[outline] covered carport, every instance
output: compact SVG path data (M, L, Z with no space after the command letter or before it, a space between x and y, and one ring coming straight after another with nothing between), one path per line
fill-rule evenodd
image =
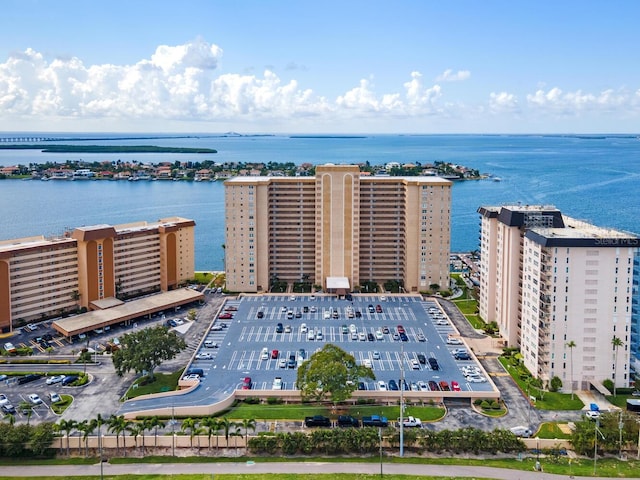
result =
M52 327L67 338L97 329L117 324L188 304L197 301L204 300L204 294L193 289L185 288L170 291L127 302L105 300L107 301L93 302L96 308L107 307L52 322Z
M340 297L345 295L350 292L350 288L349 279L346 277L326 277L326 288L327 292L335 294Z

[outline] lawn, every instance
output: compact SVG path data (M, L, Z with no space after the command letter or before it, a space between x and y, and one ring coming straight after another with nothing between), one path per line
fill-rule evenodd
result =
M630 394L624 394L618 393L615 397L612 395L605 397L609 402L621 408L626 410L626 403L627 399L640 399L640 397L635 397Z
M520 379L520 374L518 369L510 364L507 358L499 356L499 360L522 390L524 392L528 392L528 394L536 399L534 407L538 409L547 410L579 410L584 407L584 403L575 395L573 401L570 394L554 392L542 391L535 387L528 385L526 380Z
M341 414L351 415L357 417L372 415L386 416L390 420L395 420L399 415L399 406L386 406L366 405L344 406L333 412L330 406L301 405L297 404L283 405L256 405L240 403L230 410L219 415L233 419L278 420L303 420L305 416L319 415L334 416ZM424 406L406 406L405 411L405 416L411 415L425 421L434 421L442 418L446 411L440 407Z
M74 398L70 395L64 394L60 395L61 401L50 405L53 412L59 415L63 413L71 404Z
M182 369L178 371L170 374L155 374L155 380L151 383L145 384L148 377L146 376L138 378L127 391L124 398L129 399L143 395L168 391L172 391L176 389L179 380L183 372Z
M570 439L571 435L564 433L557 423L543 423L538 430L535 435L540 438L547 439Z
M461 299L459 300L454 300L454 302L460 311L465 315L475 315L477 311L477 301L474 299Z

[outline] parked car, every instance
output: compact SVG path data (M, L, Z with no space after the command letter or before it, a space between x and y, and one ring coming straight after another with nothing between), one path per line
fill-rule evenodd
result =
M428 360L430 366L432 370L439 370L439 365L437 359L433 357L430 357Z
M512 433L518 437L528 438L532 435L532 431L528 428L523 426L517 426L509 429Z
M399 390L398 384L397 384L395 380L391 379L388 383L389 390L395 391Z
M278 323L276 327L275 333L283 333L284 331L284 327L282 323Z
M276 349L275 349L271 351L271 358L273 359L277 359L279 356L279 351Z
M426 358L424 354L417 354L417 358L420 364L426 364Z
M79 377L76 375L67 375L69 376L65 376L63 380L61 381L61 385L65 386L69 385L74 382L78 380Z
M204 345L207 348L218 348L218 344L212 340L205 340Z
M337 425L340 427L359 427L360 425L360 421L356 418L352 416L348 415L340 415L337 421Z
M205 360L211 360L213 357L211 353L209 352L199 352L195 357L196 359Z
M9 403L8 397L4 394L1 394L0 392L0 405L4 405Z
M61 398L58 393L52 392L48 394L48 397L51 403L57 403L61 401Z
M38 394L30 394L28 397L29 401L34 405L38 405L43 403L41 398L40 398Z
M56 375L49 377L46 379L46 383L47 385L51 385L59 383L63 381L65 377L64 375Z
M322 426L327 427L331 427L331 422L329 418L321 415L311 416L305 417L305 426L310 427L320 427Z
M0 410L5 414L9 414L14 415L18 414L15 408L12 404L8 403L0 405Z
M242 388L243 390L247 390L251 389L252 385L252 381L251 377L245 377L242 384Z

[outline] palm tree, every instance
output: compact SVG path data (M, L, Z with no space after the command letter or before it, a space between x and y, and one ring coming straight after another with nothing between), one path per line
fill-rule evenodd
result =
M224 431L226 443L226 447L228 448L229 444L229 438L231 429L236 426L234 422L232 422L226 417L224 417L220 422L220 426Z
M570 350L570 374L571 394L571 398L573 401L574 397L573 378L573 348L577 347L576 342L572 340L568 342L567 341L566 345Z
M89 427L89 421L87 420L83 420L75 425L78 432L78 451L80 454L81 446L81 441L83 437L82 435Z
M76 428L77 422L74 420L69 419L69 420L62 419L57 425L56 428L60 431L64 431L66 435L67 441L67 456L70 456L70 433Z
M98 449L100 453L101 456L102 454L102 441L101 428L102 426L105 422L105 420L99 412L94 420L94 421L98 429Z
M614 335L611 342L614 349L614 380L613 384L614 388L614 397L616 397L617 369L617 365L618 349L619 347L624 345L623 341L618 337Z
M184 432L188 430L190 434L190 442L192 448L193 446L193 439L194 433L193 433L196 429L198 422L197 420L189 417L182 421L181 430L182 431Z
M245 432L245 448L249 449L248 448L248 433L249 429L250 429L255 432L256 428L256 423L255 419L243 419L242 422L242 427L244 428Z
M83 435L82 435L85 445L85 457L88 458L88 437L94 432L98 425L96 418L88 421L84 424L82 429Z
M131 422L128 428L128 430L130 434L130 436L134 437L134 442L136 450L137 450L138 446L137 441L138 436L139 436L144 433L144 426L140 423L135 422Z
M109 432L115 433L116 437L117 453L119 456L119 439L121 433L124 439L125 432L130 426L131 422L125 419L124 415L112 415L107 422L109 426L108 429ZM126 444L124 447L124 454L126 457Z
M209 452L211 449L211 438L214 433L218 444L218 439L217 434L220 429L220 422L217 418L213 417L206 417L201 421L201 425L206 428L206 432L208 437L208 446Z
M234 427L230 433L230 435L234 437L234 445L237 455L237 437L241 437L242 435L242 429L241 429L239 424L237 423L233 423Z
M157 440L158 430L159 428L163 428L167 425L166 424L165 422L160 420L157 416L154 416L147 420L149 420L148 427L147 427L149 430L154 429L154 448L157 448Z

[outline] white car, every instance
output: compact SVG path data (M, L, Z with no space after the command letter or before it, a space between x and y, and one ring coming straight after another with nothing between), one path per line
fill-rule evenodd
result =
M330 319L331 317L331 312L327 310L326 309L323 313L323 318L326 319Z
M349 329L350 333L356 333L357 331L357 326L356 328L355 324L350 324Z
M487 382L486 378L480 375L468 375L470 376L466 376L466 381L470 383L482 383Z
M363 360L363 366L368 368L372 368L372 362L369 358Z
M9 403L8 397L4 394L0 394L0 405L4 405Z
M53 375L55 376L48 377L46 380L46 384L49 385L60 383L66 377L63 375Z
M376 351L374 351L372 355L372 358L375 360L380 360L381 357L380 352Z
M377 382L378 390L383 391L387 391L387 386L385 382L381 380Z
M280 377L275 377L275 378L272 385L272 389L275 390L281 390L282 388L282 378Z
M600 413L601 412L597 411L590 410L585 412L585 416L590 419L593 420L600 418Z
M211 340L207 340L204 342L204 346L207 348L218 348L218 344L215 342Z
M518 437L521 437L528 438L532 435L532 431L528 428L523 426L517 426L509 429L512 433Z
M313 313L315 313L317 311L316 307L312 305L310 308L310 312Z
M284 329L284 333L290 333L292 332L292 328L291 325L286 325Z
M422 381L418 381L417 384L419 390L424 392L429 391L429 388L426 382Z
M316 335L316 340L322 341L323 339L323 333L322 331L318 331Z
M449 322L447 320L443 319L439 319L438 321L437 319L436 325L442 326L447 325L449 325Z
M426 342L426 338L424 334L422 333L418 333L416 336L417 340L420 342Z
M300 332L302 333L306 333L308 329L307 330L307 326L306 323L302 323L300 327Z
M30 331L34 331L38 329L38 326L34 324L31 324L31 323L27 325L27 327Z
M412 369L417 370L421 369L420 368L420 365L418 361L419 360L413 359L411 361L411 365Z
M61 398L58 393L53 392L48 394L49 399L51 403L57 403L61 401Z
M261 360L268 360L269 358L269 353L267 348L265 346L262 350L261 355Z
M359 340L361 341L365 341L367 340L367 336L364 332L360 332L358 335Z
M38 394L30 394L28 397L30 402L34 405L38 405L43 403L41 398L40 398Z
M377 330L375 334L377 340L378 340L382 341L384 337L383 336L383 332L381 330Z
M286 368L287 366L287 360L286 358L282 358L280 359L278 364L279 368Z
M450 345L462 345L463 343L461 339L459 338L453 337L449 337L446 339L446 343Z
M195 357L196 359L205 360L209 360L213 358L212 354L208 352L200 352L202 353L198 353Z
M184 375L183 380L190 381L196 380L198 381L200 380L200 376L197 374L189 374L185 376Z

